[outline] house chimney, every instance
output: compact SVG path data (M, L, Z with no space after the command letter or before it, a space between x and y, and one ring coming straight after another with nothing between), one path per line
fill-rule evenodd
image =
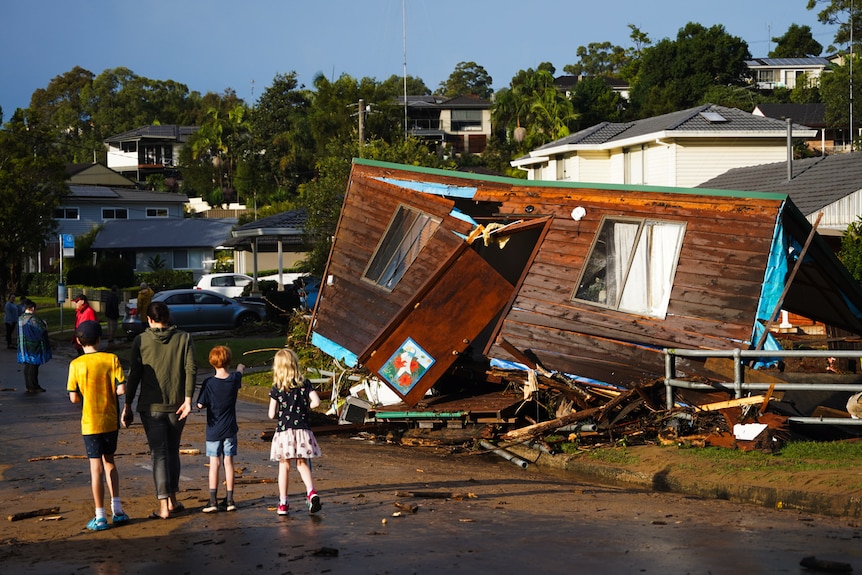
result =
M792 118L786 118L787 132L787 137L786 135L787 143L786 142L787 150L787 181L791 181L793 176L792 172L793 172L792 166L793 160L792 137Z

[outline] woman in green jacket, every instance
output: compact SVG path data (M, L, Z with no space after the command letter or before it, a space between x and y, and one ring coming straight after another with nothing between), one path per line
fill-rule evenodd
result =
M137 409L144 427L152 457L153 475L159 506L150 516L166 519L185 508L176 499L180 474L180 443L186 417L190 413L196 374L192 339L190 335L170 324L169 308L162 302L151 302L147 309L148 328L136 337L132 344L129 375L127 380L123 421L124 427L128 427L134 419L132 404L139 390Z

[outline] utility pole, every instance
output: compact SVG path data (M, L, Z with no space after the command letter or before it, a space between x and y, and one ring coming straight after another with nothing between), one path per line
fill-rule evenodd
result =
M362 151L364 146L365 110L365 103L364 99L359 99L358 104L358 126L359 148L359 156L362 157Z

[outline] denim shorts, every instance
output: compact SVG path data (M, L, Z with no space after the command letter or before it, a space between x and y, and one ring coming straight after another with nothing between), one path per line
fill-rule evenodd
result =
M237 437L235 434L234 436L216 441L206 441L206 455L210 457L223 456L221 455L232 457L237 455Z
M83 435L83 438L88 458L93 459L99 459L106 455L114 455L116 451L118 438L118 430L116 431L90 435Z

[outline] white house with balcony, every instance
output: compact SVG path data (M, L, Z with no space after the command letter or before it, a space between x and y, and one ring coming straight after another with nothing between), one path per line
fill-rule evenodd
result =
M107 148L107 167L127 177L139 182L145 181L149 175L158 174L168 177L179 177L177 167L180 152L192 134L200 128L193 126L163 125L153 125L135 129L107 138L104 142Z
M745 62L752 74L754 82L758 90L771 90L777 88L786 88L791 90L796 88L799 80L804 77L810 86L819 86L820 77L830 64L830 59L819 57L809 57L805 58L760 58L749 60Z
M526 171L530 180L586 182L683 187L693 187L733 168L783 161L787 158L788 125L785 121L754 115L738 109L706 104L694 108L636 121L620 123L604 122L542 146L511 162L512 166ZM817 130L793 123L791 133L793 138L809 139L817 135Z

